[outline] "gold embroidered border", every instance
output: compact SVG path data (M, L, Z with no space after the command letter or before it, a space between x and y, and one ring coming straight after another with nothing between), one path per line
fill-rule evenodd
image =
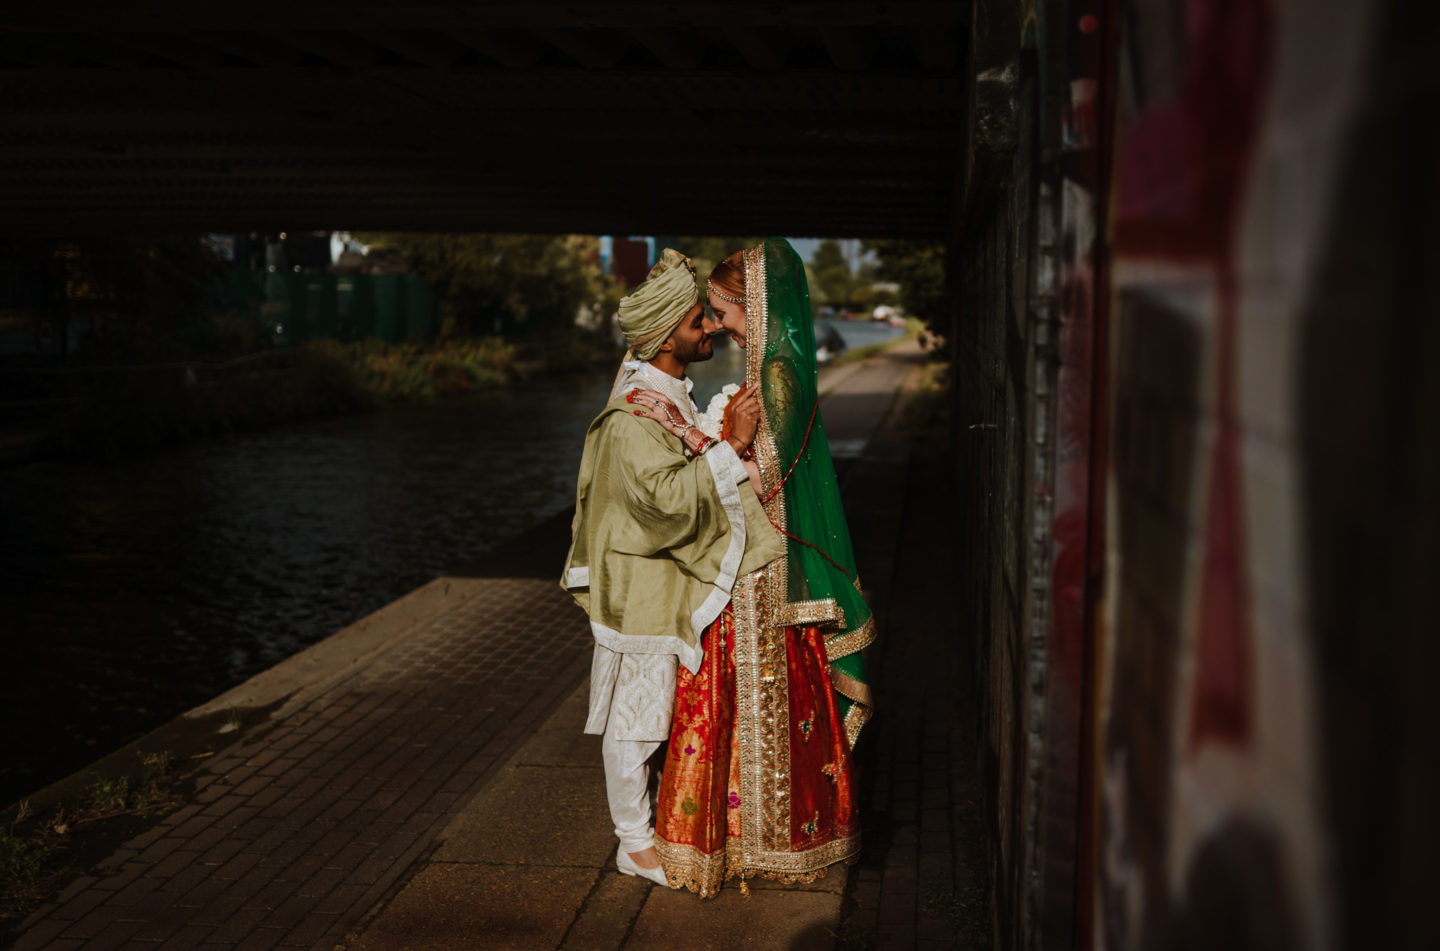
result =
M768 280L764 244L743 252L746 276L747 347L746 360L746 383L760 388L764 407L763 376L768 346ZM784 478L785 465L779 454L771 419L767 410L761 413L759 426L753 448L766 494L773 497L763 506L769 519L783 530L788 531L788 513L785 493L778 490ZM767 606L758 619L766 627L777 624L776 615L789 599L788 556L770 564L761 581L767 590Z
M745 852L743 838L726 837L727 878L740 874L744 867Z
M712 897L719 892L721 886L727 877L727 854L724 850L708 855L693 846L671 843L656 835L655 846L669 885L673 889L685 888L703 898Z
M831 670L830 674L833 688L845 696L858 703L873 707L873 699L871 689L868 684L853 678L839 671Z
M827 875L831 867L838 863L852 864L859 859L861 836L857 834L801 853L788 853L778 862L747 864L743 846L735 837L727 838L724 850L708 855L692 846L669 843L657 836L655 842L670 889L687 889L701 898L711 898L718 894L724 882L734 878L742 882L757 877L786 884L808 884Z
M764 730L762 737L769 741L768 748L762 748L762 766L766 771L767 785L773 779L774 788L773 797L765 802L766 834L761 843L781 851L788 851L791 845L790 808L791 775L788 669L788 655L785 642L785 629L766 625L759 634L764 653L761 658L761 676L764 699L762 726Z
M759 582L756 572L738 579L732 591L732 607L734 615L736 686L735 741L738 745L740 761L739 777L742 805L760 802L760 775L756 763L758 753L759 685L755 662L757 622L756 593ZM746 806L742 811L742 840L751 843L752 850L758 844L760 822L759 811Z
M849 745L853 749L864 726L872 716L873 711L871 707L857 703L846 714L844 724Z
M779 626L807 626L838 625L842 630L845 625L845 613L834 598L787 603L777 612L773 622Z
M741 826L745 865L754 865L764 852L787 852L790 845L790 783L788 673L783 629L771 628L761 621L770 614L768 567L738 580L732 596L735 613L736 712L736 736L739 751L742 806Z
M769 853L754 858L746 857L745 872L776 873L783 875L805 875L816 872L838 862L845 861L860 853L861 835L857 833L846 838L833 840L815 848L801 852Z
M754 878L761 878L766 880L795 885L810 884L819 879L826 877L831 866L826 865L809 872L791 873L785 873L766 870L750 870L732 871L727 873L727 877L737 877L741 880L742 895L747 893L745 882ZM846 859L847 864L853 863L854 859Z
M831 662L848 655L859 651L874 641L875 637L875 627L873 614L861 627L829 639L825 643L827 658Z
M743 251L746 286L746 384L759 390L763 383L763 372L768 341L767 281L764 245ZM753 447L757 461L760 465L763 486L767 494L774 492L783 477L776 462L775 440L767 412L761 412L759 427ZM774 502L783 499L783 493L778 493L765 508L774 518ZM778 521L782 528L787 524L783 521ZM761 391L762 410L764 395Z
M865 689L865 701L851 697L857 701L846 714L844 724L849 745L852 751L864 726L873 715L874 710L868 685L863 685ZM876 638L874 613L856 633L844 635L845 646L850 647L849 637L858 634L856 646L839 654L831 653L827 643L827 657L832 660L856 651L872 643ZM853 583L856 591L865 597L858 572Z

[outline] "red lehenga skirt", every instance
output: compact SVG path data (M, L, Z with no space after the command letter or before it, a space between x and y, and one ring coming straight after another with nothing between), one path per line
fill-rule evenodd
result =
M728 607L704 633L705 659L694 676L682 666L678 672L676 702L656 813L656 845L671 887L686 887L704 897L714 896L727 878L763 877L796 882L812 881L837 862L856 860L860 844L853 760L828 671L823 633L816 627L788 627L759 632L737 632L735 616Z

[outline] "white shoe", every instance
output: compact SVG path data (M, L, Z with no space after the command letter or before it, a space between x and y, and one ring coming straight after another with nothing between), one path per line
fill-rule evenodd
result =
M624 874L641 877L663 886L669 886L662 868L658 866L648 869L641 867L632 860L630 854L618 849L616 856L616 863L619 871Z

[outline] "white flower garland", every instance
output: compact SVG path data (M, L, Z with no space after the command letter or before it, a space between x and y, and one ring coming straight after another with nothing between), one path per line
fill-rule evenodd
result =
M701 432L713 439L719 440L723 423L724 412L729 402L739 392L740 386L734 383L723 386L720 392L711 399L705 411L698 416L697 425Z

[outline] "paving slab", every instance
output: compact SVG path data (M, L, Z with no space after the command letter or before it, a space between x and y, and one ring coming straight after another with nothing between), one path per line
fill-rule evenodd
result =
M828 951L835 945L842 900L838 894L795 891L752 890L747 898L736 888L724 888L717 896L702 903L688 892L653 888L623 947L627 951L670 951L674 949L727 951L738 948L772 951Z
M443 863L432 863L420 872L361 937L348 946L356 951L449 951L453 949L514 949L520 951L557 947L574 918L576 909L593 887L599 874L596 868L523 867Z
M566 727L559 729L553 728L537 732L536 736L522 748L522 755L515 761L519 766L588 766L600 768L601 760L601 737L580 732L585 720L583 703L587 701L588 686L585 691L579 691L571 698L581 701L581 712L578 718L565 717Z
M613 869L603 871L560 946L561 951L612 951L622 946L652 888L649 883L634 876L625 875Z
M433 861L523 865L580 866L598 870L614 852L616 842L607 806L603 770L598 762L587 767L507 766L468 807L461 811L443 832Z

